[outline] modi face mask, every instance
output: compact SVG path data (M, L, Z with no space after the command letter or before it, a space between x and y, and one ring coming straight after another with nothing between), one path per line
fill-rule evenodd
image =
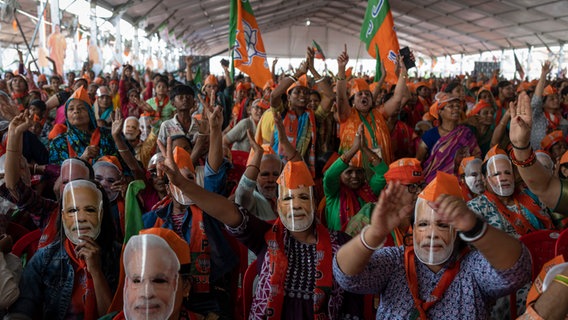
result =
M485 191L485 187L483 182L481 170L482 161L479 159L472 159L465 167L465 182L471 192L478 195L483 193Z
M123 306L124 316L128 320L168 319L173 312L176 293L178 287L180 263L175 253L164 239L154 234L144 234L131 237L124 250L123 259L125 274L125 283L123 291L124 302Z
M515 188L515 184L513 170L511 162L507 156L503 154L497 154L489 159L486 164L487 168L487 181L489 185L494 193L500 196L511 196L514 192Z
M436 211L432 209L426 200L419 197L416 203L415 209L413 234L414 250L416 257L423 263L429 265L440 265L444 263L449 259L453 252L456 233L453 226L438 221Z
M302 187L294 189L289 189L280 185L278 204L278 214L283 224L289 231L296 232L301 232L307 230L312 224L314 220L314 211L312 187Z
M146 116L144 117L140 117L139 122L140 135L140 139L141 141L145 141L150 134L150 133L152 129L151 122L151 118Z
M93 182L86 180L75 180L67 183L64 189L62 199L62 208L61 215L63 227L66 236L72 243L77 244L83 242L79 237L86 236L96 240L101 231L101 223L103 212L103 197L102 193Z

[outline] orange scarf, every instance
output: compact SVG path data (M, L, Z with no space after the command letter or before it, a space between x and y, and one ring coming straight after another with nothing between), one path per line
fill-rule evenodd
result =
M210 276L211 272L210 249L207 237L205 233L203 222L203 211L195 205L191 205L189 208L191 209L192 221L189 245L192 265L190 273L192 277L192 292L202 293L206 293L210 292ZM164 221L160 218L158 218L155 223L154 227L163 227Z
M344 233L351 218L358 213L361 208L359 198L363 199L363 203L376 202L377 198L372 191L369 185L366 182L363 186L356 190L352 190L347 187L343 185L340 186L339 199L340 197L340 209L339 216L341 228L342 233L343 231Z
M560 124L560 122L561 114L553 114L554 118L553 120L550 113L545 111L544 114L548 121L548 129L551 130L555 130Z
M68 239L64 239L64 247L70 259L75 270L75 279L80 279L81 282L79 286L74 286L72 293L72 304L74 304L73 309L78 310L83 309L84 313L84 320L93 320L98 318L97 304L93 281L91 276L87 269L85 261L76 257L74 245ZM86 282L83 283L81 279L86 279ZM83 303L75 303L78 301Z
M100 129L101 128L97 127L92 134L90 140L90 145L93 146L98 146L100 141L101 136ZM69 158L74 158L78 156L76 152L72 147L68 139L67 138L68 150ZM92 163L92 159L89 159L89 162Z
M530 196L521 192L513 195L513 196L518 212L511 211L507 207L496 195L486 190L484 194L490 202L496 205L499 212L511 225L520 236L537 230L525 217L522 212L523 211L522 207L526 208L531 213L541 222L542 222L546 229L554 229L551 219L540 213L541 209Z
M280 319L284 300L285 290L284 286L288 267L288 259L284 248L285 228L279 218L278 218L270 230L266 232L265 239L268 246L268 261L270 273L270 294L266 311L267 319ZM317 237L316 252L317 259L316 264L316 278L314 292L314 319L319 320L324 320L329 319L326 308L331 292L333 284L332 269L332 246L329 232L322 224L316 223L316 233Z
M409 319L414 319L419 318L423 320L428 319L426 312L442 298L444 294L451 284L459 271L462 258L469 252L469 248L464 248L455 262L448 266L439 282L430 295L430 301L425 302L420 299L419 290L419 281L417 275L414 250L412 246L405 247L405 256L404 256L406 276L411 293L414 301L415 309Z
M316 135L316 123L314 113L313 111L306 109L305 112L309 117L310 128L311 134L309 135L303 132L299 132L299 117L293 110L289 110L283 120L283 122L285 129L285 133L293 147L303 156L309 145L310 152L309 153L307 164L313 177L315 177L315 157ZM311 141L307 139L310 137ZM306 128L302 129L306 131Z

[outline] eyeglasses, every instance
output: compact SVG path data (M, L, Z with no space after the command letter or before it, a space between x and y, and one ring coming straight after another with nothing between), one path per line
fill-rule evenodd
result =
M422 183L418 184L407 184L406 186L409 193L417 193L424 189L426 187L426 183Z

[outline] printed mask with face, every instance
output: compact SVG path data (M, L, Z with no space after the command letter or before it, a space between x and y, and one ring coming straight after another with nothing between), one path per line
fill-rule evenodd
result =
M150 134L150 133L152 129L151 123L151 119L149 116L139 117L139 128L141 133L140 134L140 139L141 141L145 141Z
M109 157L102 157L93 165L93 169L95 174L95 180L100 183L103 187L110 202L114 201L119 197L120 191L116 189L113 189L114 184L122 179L122 172L120 168L115 164L111 162L106 160ZM116 159L117 164L119 159Z
M67 183L64 189L62 199L62 208L61 215L63 227L66 236L73 244L79 244L82 240L78 239L82 236L88 236L96 240L101 230L101 225L103 205L103 197L102 193L93 182L86 180L75 180Z
M539 151L535 152L537 160L538 161L549 171L551 175L554 175L555 164L551 157L547 154L547 153Z
M515 181L511 162L507 156L503 154L496 154L487 161L487 181L494 193L500 196L510 196L514 193L515 187Z
M481 159L476 158L468 162L465 168L465 181L470 191L477 195L481 194L485 191L485 187L483 183L481 168L482 163Z
M125 273L125 283L123 291L124 301L123 309L126 320L168 319L173 311L176 292L178 286L180 263L175 253L164 239L154 234L144 234L131 237L124 250L123 258Z
M301 232L307 230L312 224L314 220L314 215L313 194L312 187L302 187L294 189L289 189L281 185L279 189L278 211L279 216L283 224L289 231L296 232Z
M419 197L415 206L413 237L415 255L421 262L430 265L440 265L444 263L449 259L453 252L456 233L453 226L437 221L435 210L431 208L426 200Z

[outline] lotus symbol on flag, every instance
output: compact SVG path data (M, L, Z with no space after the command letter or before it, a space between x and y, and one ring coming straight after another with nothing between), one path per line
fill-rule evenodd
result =
M266 53L258 50L257 46L258 38L258 30L253 28L245 21L243 21L243 24L245 35L247 46L247 53L248 57L247 61L243 61L243 65L251 65L254 57L257 56L263 59L267 58L266 57Z

